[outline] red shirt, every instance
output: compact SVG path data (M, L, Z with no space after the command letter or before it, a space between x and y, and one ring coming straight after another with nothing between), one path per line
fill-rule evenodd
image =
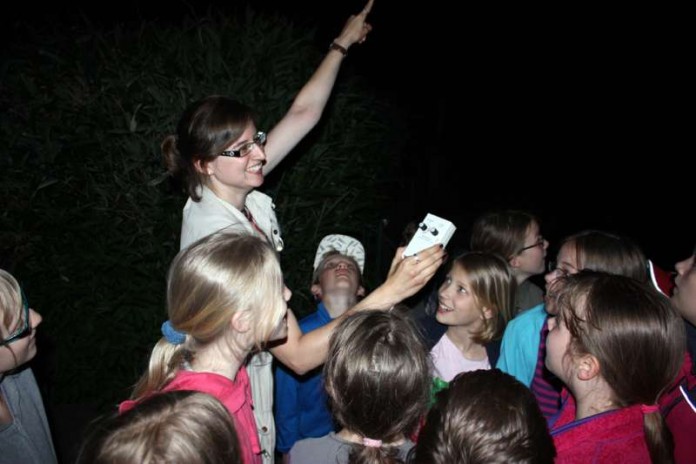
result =
M262 464L261 449L257 433L255 420L253 415L251 390L248 375L243 365L239 370L234 381L215 373L199 372L180 370L172 381L163 388L163 392L171 391L192 390L209 394L218 399L228 410L232 416L239 441L242 454L243 464ZM119 413L129 410L137 405L137 401L128 400L121 403L119 407Z

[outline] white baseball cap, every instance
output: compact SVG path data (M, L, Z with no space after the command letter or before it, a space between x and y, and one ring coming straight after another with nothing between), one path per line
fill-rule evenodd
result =
M324 237L320 242L316 252L313 269L316 270L326 254L334 250L345 256L353 258L358 263L361 275L364 271L365 257L365 251L363 245L356 239L347 235L335 234L331 234Z

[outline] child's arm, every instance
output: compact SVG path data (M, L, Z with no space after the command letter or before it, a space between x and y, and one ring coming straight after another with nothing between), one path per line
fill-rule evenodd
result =
M289 309L287 318L288 330L288 338L283 344L270 348L273 355L290 369L299 374L303 374L325 362L328 350L329 339L334 329L345 317L357 311L368 310L388 310L401 301L419 291L432 277L443 261L445 252L438 244L418 253L418 258L412 257L402 259L403 248L398 248L387 279L383 284L354 307L325 326L302 335L294 315Z

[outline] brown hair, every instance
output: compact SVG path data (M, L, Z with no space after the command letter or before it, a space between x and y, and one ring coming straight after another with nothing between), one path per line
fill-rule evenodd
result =
M506 210L497 212L488 212L477 218L472 227L470 246L471 250L495 253L509 260L518 254L520 249L525 246L526 234L533 223L539 224L538 218L528 212L515 210Z
M214 159L233 142L240 138L245 129L254 122L254 116L251 109L242 103L224 96L212 95L189 104L180 117L175 134L167 136L160 146L169 174L182 184L183 188L194 201L200 201L199 188L205 183L205 177L196 168L197 161L204 165Z
M174 391L154 395L123 414L98 419L83 444L76 462L80 464L129 464L133 463L154 464L164 463L183 464L238 464L242 462L238 438L228 410L214 397L204 393L192 391Z
M335 418L343 427L363 437L390 443L412 432L427 409L429 394L431 367L427 350L412 319L393 311L366 311L349 316L336 328L331 338L328 356L324 369L325 386L328 394L330 407ZM397 463L397 448L383 446L376 448L356 444L350 454L349 463Z
M578 269L584 269L626 276L642 282L648 282L647 259L637 244L630 239L606 232L595 230L586 230L570 236L562 241L561 246L571 244L575 247Z
M449 464L453 463L486 464L506 463L535 464L552 464L556 453L546 422L532 393L527 387L510 375L497 369L472 371L459 374L450 382L448 388L438 393L436 403L430 410L416 446L411 453L411 462L419 464Z
M628 277L587 271L568 277L559 297L559 315L571 334L571 341L566 355L574 357L589 353L598 360L602 377L612 389L616 406L623 407L638 404L654 405L663 391L670 385L679 371L686 348L685 334L682 320L668 299L649 285ZM653 462L673 462L671 434L664 425L661 413L657 412L644 414L644 427L647 445Z
M474 341L484 344L501 337L506 323L510 320L516 286L516 281L508 264L501 256L492 253L471 251L464 253L453 260L452 269L456 266L466 272L474 299L481 312L485 308L489 309L495 314L490 318L484 318L484 326L480 333L475 334Z

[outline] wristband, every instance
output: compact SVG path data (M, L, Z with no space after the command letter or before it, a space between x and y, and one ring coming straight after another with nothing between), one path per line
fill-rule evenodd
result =
M346 56L348 51L346 48L339 44L335 42L332 42L329 47L329 50L335 50L339 52L344 56Z

